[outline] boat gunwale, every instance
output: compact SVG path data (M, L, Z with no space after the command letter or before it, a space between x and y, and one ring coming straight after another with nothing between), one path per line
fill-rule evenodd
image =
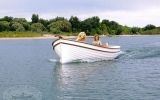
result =
M52 47L53 45L53 50L57 45L61 44L65 44L74 46L79 47L80 47L93 50L98 51L110 53L116 53L120 52L120 50L118 51L106 51L93 48L79 45L68 43L63 42L59 42L55 44L54 43L59 40L65 40L67 39L58 39L54 41L53 40ZM108 49L121 49L119 48L105 48ZM86 44L88 45L95 46L87 43L84 43L82 44ZM96 46L95 47L103 48L105 47ZM72 42L83 43L81 42L74 41ZM72 41L71 39L66 41Z

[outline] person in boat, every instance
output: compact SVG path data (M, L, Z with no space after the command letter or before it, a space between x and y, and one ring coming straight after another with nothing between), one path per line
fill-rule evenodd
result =
M107 48L108 47L108 43L106 44L102 44L102 42L100 40L100 36L97 34L95 34L94 37L94 41L92 43L93 45L98 46L104 47Z
M80 32L77 37L76 40L76 41L81 42L85 42L86 38L86 33L84 32Z

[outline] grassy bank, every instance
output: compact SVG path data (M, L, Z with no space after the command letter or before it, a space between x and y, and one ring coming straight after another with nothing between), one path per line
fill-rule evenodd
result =
M35 32L10 32L4 31L6 32L0 32L0 38L23 38L30 37L28 38L32 37L30 38L35 37L45 37L43 38L47 37L51 37L49 38L53 37L52 38L57 34L48 33L47 31L47 33L41 32L43 33ZM154 32L153 34L153 30L151 31L145 31L145 33L137 34L131 34L133 35L129 34L115 35L101 35L104 36L110 36L108 37L117 36L133 36L148 35L160 35L159 30L158 32L155 28ZM79 34L77 33L68 33L62 32L64 33L58 34L64 36L64 37L67 36L65 37L70 36L76 36ZM88 35L86 36L90 36L92 35Z
M43 33L31 32L0 32L0 38L14 37L39 37L43 36Z

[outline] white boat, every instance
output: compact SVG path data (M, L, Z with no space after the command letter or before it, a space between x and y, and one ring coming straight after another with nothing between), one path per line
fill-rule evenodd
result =
M95 61L104 60L111 60L117 57L120 53L120 46L109 46L106 48L92 45L87 43L78 42L71 40L60 39L53 41L52 45L53 47L53 51L54 49L57 55L58 55L60 59L60 63L65 63L81 61L92 61L97 60Z

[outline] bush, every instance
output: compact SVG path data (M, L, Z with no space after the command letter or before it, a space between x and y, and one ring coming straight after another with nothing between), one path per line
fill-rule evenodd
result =
M160 34L160 29L156 28L157 29L147 30L142 32L142 34L152 35L159 34Z
M144 31L149 30L155 29L157 27L151 24L150 24L144 27Z
M21 32L25 31L25 29L22 24L18 23L19 22L14 22L11 27L12 30L14 31Z
M58 33L67 32L71 32L71 23L69 21L65 20L60 20L53 22L49 25L48 25L50 32L57 34Z
M0 32L5 31L9 31L10 29L9 23L10 25L10 23L6 21L0 21Z
M132 35L133 34L137 34L140 33L141 29L137 27L132 27L131 30Z
M31 31L36 32L41 32L45 30L45 28L43 24L39 23L33 23L31 26Z

